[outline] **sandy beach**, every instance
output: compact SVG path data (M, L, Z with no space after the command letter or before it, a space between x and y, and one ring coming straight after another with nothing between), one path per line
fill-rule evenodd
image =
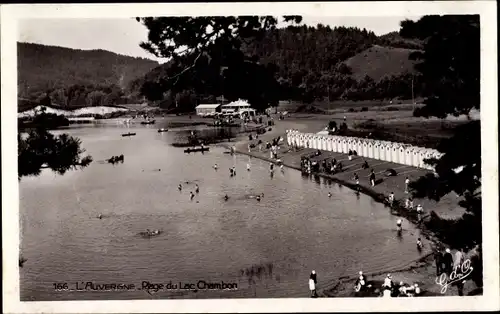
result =
M388 195L393 192L396 200L403 204L408 194L405 193L405 179L414 180L430 171L428 170L361 157L355 157L349 161L347 154L323 151L318 160L335 158L343 163L344 171L335 175L317 174L349 188L356 189L356 185L353 177L355 171L359 176L359 192L372 197L376 202L383 202ZM247 146L251 143L256 144L259 139L264 143L282 135L284 140L280 145L278 152L278 157L286 168L300 171L300 156L309 155L317 150L304 148L296 151L287 145L285 135L286 130L291 129L298 130L302 132L318 132L322 130L330 117L326 116L324 120L315 121L293 116L282 120L274 119L275 125L267 127L267 132L249 142L248 135L239 136L233 143L226 143L220 144L227 148L234 147L236 153L243 154L271 162L276 163L276 160L270 158L270 152L263 144L260 151L257 145L249 150ZM389 270L395 283L418 284L422 290L424 296L441 295L441 286L436 283L436 266L432 254L427 254L400 269ZM414 206L421 204L424 209L424 221L431 211L438 213L439 217L453 219L462 216L464 209L458 206L458 199L448 195L438 203L427 199L414 199ZM323 297L356 297L353 286L358 274L351 274L332 282L322 282L318 279L318 296ZM392 212L395 216L403 218L403 223L411 223L416 224L420 227L428 242L436 244L441 244L431 230L425 230L424 224L418 224L415 213L399 207ZM366 274L369 283L380 287L388 272L382 273ZM476 285L469 279L464 286L464 295L476 293ZM375 170L377 181L383 180L373 187L369 183L370 168ZM398 176L386 177L383 173L390 168L394 169L398 172ZM444 294L449 295L458 295L457 287L449 287ZM369 165L369 169L361 169L361 164L366 160Z

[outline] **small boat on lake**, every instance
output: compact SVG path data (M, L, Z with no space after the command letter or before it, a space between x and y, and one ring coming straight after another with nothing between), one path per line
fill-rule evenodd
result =
M197 152L202 152L209 151L209 147L200 147L198 148L189 148L183 151L186 153Z
M159 130L158 128L158 133L166 132L169 130L165 128L160 128Z
M141 124L144 125L150 125L155 124L155 120L148 120L146 121L142 121Z
M122 134L122 137L126 137L135 136L136 134L137 133L133 133L129 132L129 133Z

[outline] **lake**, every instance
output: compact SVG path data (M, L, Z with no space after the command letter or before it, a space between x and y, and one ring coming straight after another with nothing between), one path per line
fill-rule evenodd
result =
M63 131L81 139L83 146L95 161L87 168L60 176L46 170L38 177L23 178L20 184L21 253L27 260L20 272L21 300L161 299L172 298L228 298L309 297L308 278L312 269L318 273L318 290L333 285L339 277L356 275L360 269L366 273L401 268L419 257L415 243L419 232L405 221L402 238L396 236L395 223L397 219L387 208L364 195L358 195L349 189L323 180L313 180L292 169L278 170L271 178L268 163L245 156L224 154L224 148L212 147L209 153L184 154L181 148L172 147L171 143L187 135L190 128L172 129L165 133L157 133L158 126L137 126L130 129L137 136L121 137L130 130L124 126L77 126ZM161 289L156 292L139 288L144 283L181 285L203 281L210 283L237 283L237 290L173 290ZM123 284L130 288L117 291L94 291L87 283L100 284ZM149 228L163 230L159 236L145 239L137 234ZM104 160L120 153L126 157L123 164L109 165ZM68 291L55 291L58 283L68 283ZM194 190L196 182L201 191L190 201L190 192ZM260 203L249 195L265 193ZM235 166L238 174L230 178L229 168ZM217 163L220 168L216 171L212 166ZM177 189L180 182L183 186L182 192ZM222 197L226 194L230 197L226 202ZM248 162L252 171L245 170Z

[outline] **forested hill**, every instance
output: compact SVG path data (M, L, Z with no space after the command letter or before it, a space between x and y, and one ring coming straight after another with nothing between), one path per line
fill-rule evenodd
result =
M246 44L243 49L245 54L263 64L275 64L277 69L275 76L282 88L280 92L280 99L295 99L309 102L320 98L341 99L348 98L354 100L411 97L411 82L414 71L414 61L408 60L411 52L422 48L422 42L405 40L396 31L379 37L369 30L349 27L332 27L319 24L315 27L307 26L293 26L269 31L261 41ZM146 95L155 94L155 101L161 93L161 87L154 85L170 66L166 63L135 82L134 87L148 86L141 91ZM187 98L193 98L194 94L189 85L182 94ZM415 84L415 93L418 94L419 87L416 79Z
M80 94L99 91L103 94L109 95L114 89L119 95L118 89L124 93L120 97L125 95L127 87L132 80L142 76L160 64L148 59L126 56L103 50L82 50L28 43L18 43L18 85L20 98L34 100L43 97L48 91L54 103L61 106L83 106L88 99ZM78 89L80 99L75 101L72 96Z

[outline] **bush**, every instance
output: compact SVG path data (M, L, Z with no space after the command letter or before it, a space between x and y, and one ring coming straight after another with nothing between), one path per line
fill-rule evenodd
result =
M335 128L336 130L337 126L337 123L333 120L331 120L328 124L328 128L329 130L333 130Z

